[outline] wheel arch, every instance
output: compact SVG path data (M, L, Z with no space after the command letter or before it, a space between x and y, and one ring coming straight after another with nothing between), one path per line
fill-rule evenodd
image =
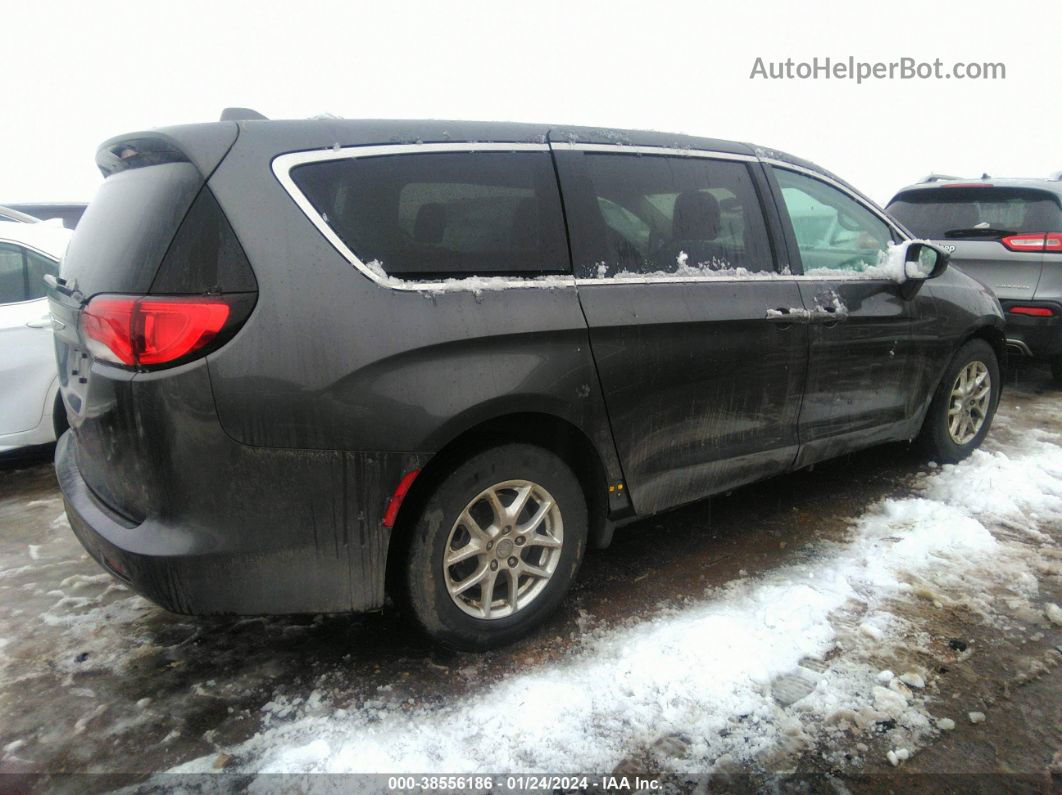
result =
M992 348L996 355L1000 370L1004 368L1007 360L1006 345L1006 336L1002 329L995 325L986 324L976 327L968 332L961 340L960 344L956 349L956 353L965 344L975 339L981 339L987 342Z
M66 407L57 380L52 395L52 424L54 433L56 440L69 428L69 421Z
M606 545L610 534L607 499L607 474L602 456L586 433L571 421L554 414L536 411L523 411L498 415L479 422L455 436L427 461L421 470L401 505L387 549L385 587L393 596L400 579L402 565L407 555L413 524L434 488L456 465L482 450L502 444L516 442L531 444L549 450L570 465L583 490L588 510L588 539L590 548Z

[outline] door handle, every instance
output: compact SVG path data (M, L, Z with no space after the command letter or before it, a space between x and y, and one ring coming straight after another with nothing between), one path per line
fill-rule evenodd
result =
M817 308L809 313L810 317L809 322L815 324L823 325L831 327L839 323L847 321L848 317L848 312L844 310L837 310L830 308Z
M51 315L34 320L28 321L25 325L30 328L52 328L53 326Z
M794 324L805 324L809 322L809 312L805 309L801 308L782 307L774 309L767 309L764 319L769 323L781 326L788 326Z

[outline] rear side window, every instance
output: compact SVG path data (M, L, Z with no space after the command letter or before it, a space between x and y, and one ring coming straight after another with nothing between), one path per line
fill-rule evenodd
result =
M559 157L570 222L577 275L585 278L628 275L683 276L745 269L751 271L770 271L775 266L756 189L745 163L694 157L583 152Z
M414 279L461 277L477 275L538 275L570 272L563 216L552 161L548 152L448 152L378 156L325 161L294 167L291 178L334 232L365 263L376 261L389 275Z
M912 190L899 194L888 206L888 212L920 238L935 239L996 239L1013 234L1062 232L1062 213L1058 197L1049 192L1032 189L987 186L983 187L946 187Z
M12 303L41 298L46 295L46 286L43 280L46 274L57 275L59 265L53 260L19 246L7 243L0 243L0 304Z

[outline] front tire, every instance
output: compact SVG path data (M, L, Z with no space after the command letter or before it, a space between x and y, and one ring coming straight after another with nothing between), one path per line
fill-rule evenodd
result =
M405 574L405 587L409 611L420 626L432 639L459 649L481 650L505 645L525 635L544 620L564 598L578 570L586 544L588 521L586 501L579 482L567 464L553 453L532 445L512 442L477 453L458 466L437 485L424 504L413 526Z
M928 411L920 438L921 445L931 459L944 463L957 463L980 446L988 432L998 404L1001 383L998 360L992 347L983 340L976 339L968 342L959 349L940 382Z

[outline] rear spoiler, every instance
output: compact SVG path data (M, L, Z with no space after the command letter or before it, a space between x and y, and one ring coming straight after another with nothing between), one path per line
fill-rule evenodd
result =
M223 110L220 117L220 121L267 120L267 117L253 109L240 107L230 107Z
M211 174L227 153L237 138L240 126L234 121L176 126L148 131L130 133L109 139L99 146L96 156L96 164L105 178L126 170L166 163L191 162L205 178Z
M916 184L923 184L949 180L955 180L962 179L962 177L936 173L932 173L919 180Z

